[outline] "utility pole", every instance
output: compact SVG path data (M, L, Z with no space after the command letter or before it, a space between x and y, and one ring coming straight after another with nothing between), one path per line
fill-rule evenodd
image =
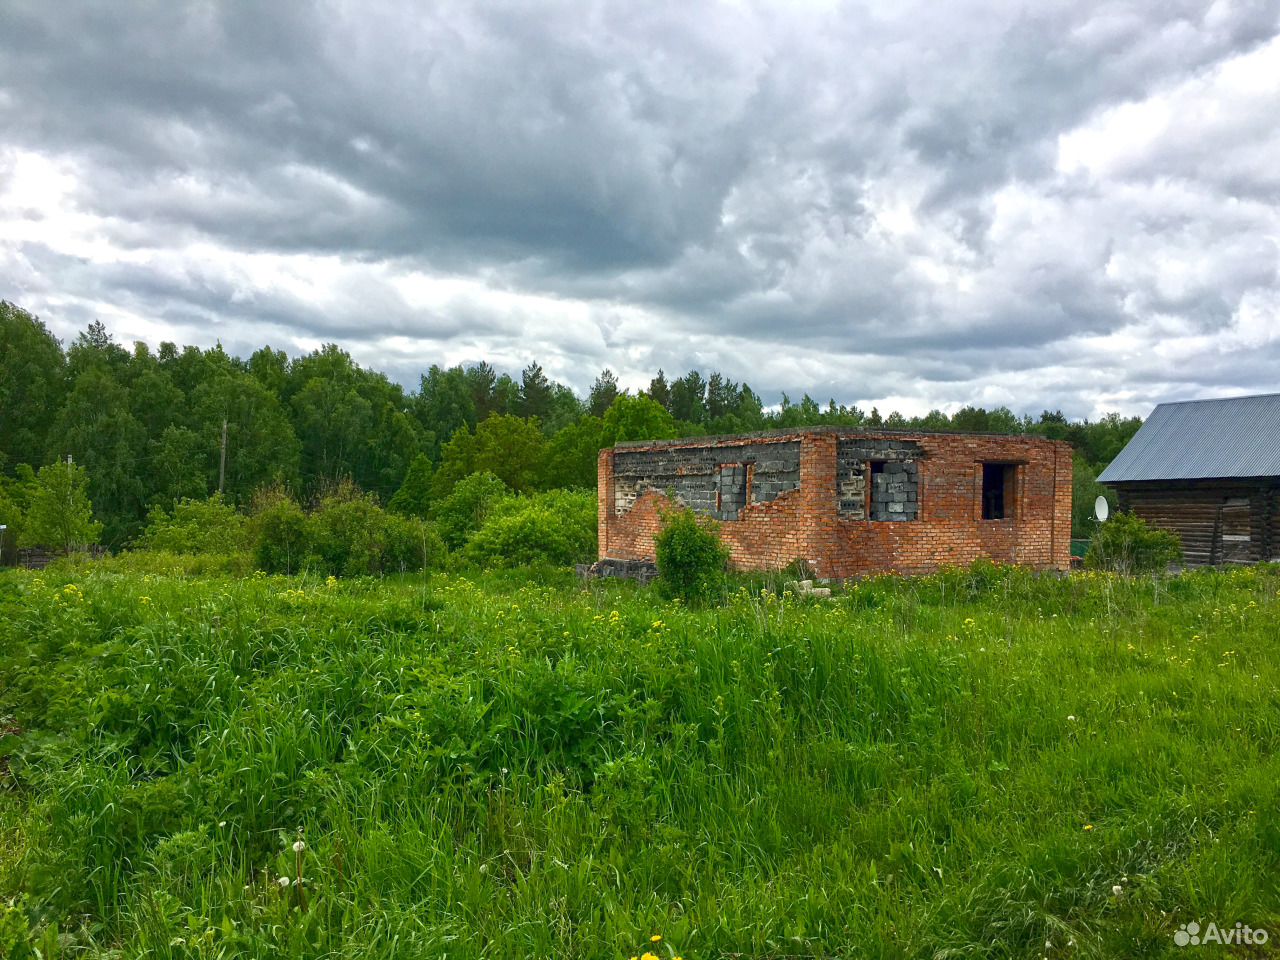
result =
M224 418L222 426L218 491L221 495L224 489L226 456L228 420Z

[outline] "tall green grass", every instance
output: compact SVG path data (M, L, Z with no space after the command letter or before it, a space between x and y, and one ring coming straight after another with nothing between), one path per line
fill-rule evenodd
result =
M1093 573L1059 579L984 566L915 580L865 580L829 602L808 602L747 582L721 606L693 611L623 583L583 586L555 571L393 581L192 577L103 568L0 576L0 728L18 728L0 743L0 900L47 955L106 957L631 957L651 948L688 957L1092 957L1181 955L1172 934L1188 920L1267 927L1280 942L1280 628L1280 572L1263 568L1130 581ZM304 838L305 911L292 879L298 837Z

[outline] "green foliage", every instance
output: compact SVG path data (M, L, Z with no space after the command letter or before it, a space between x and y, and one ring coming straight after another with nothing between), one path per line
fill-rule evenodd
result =
M168 504L183 499L202 499L207 496L211 482L216 483L216 478L211 478L209 471L209 449L207 439L188 427L169 425L151 444L152 503Z
M538 422L510 415L495 414L480 422L473 431L460 429L442 449L440 468L433 482L433 496L443 500L464 477L479 473L489 473L497 477L513 492L528 492L535 488L543 475L546 442Z
M82 359L87 366L77 377L53 425L49 455L60 459L62 454L71 453L77 464L85 468L88 478L87 493L104 519L102 535L107 544L117 545L131 539L137 532L146 501L146 485L137 464L145 459L147 438L143 426L132 414L129 391L107 359Z
M158 550L181 554L233 553L247 549L248 537L245 518L220 495L216 495L204 500L183 499L174 505L171 513L158 506L149 513L147 525L137 542L138 547L149 550Z
M470 537L483 523L495 507L511 495L509 488L492 473L484 472L467 476L455 485L451 493L436 504L433 515L441 535L449 549L460 549Z
M295 573L301 570L308 556L310 543L306 513L282 487L271 487L261 491L255 496L249 524L255 563L258 568L270 573Z
M245 360L222 350L162 343L154 353L142 342L127 350L96 320L64 349L41 322L13 304L0 301L0 474L69 454L90 473L89 493L107 545L118 546L138 536L150 508L218 491L224 422L226 427L224 496L242 508L263 485L282 485L310 500L345 476L388 504L405 484L419 455L438 465L427 497L419 484L411 507L400 497L394 510L421 517L425 503L441 501L468 474L491 471L515 491L595 486L593 450L622 441L821 425L1024 433L1068 440L1077 451L1075 535L1088 533L1087 513L1097 475L1139 427L1140 420L1110 415L1093 422L1071 422L1057 410L1019 417L1007 409L964 408L949 417L938 410L913 418L803 397L797 403L785 396L768 410L753 389L713 371L692 370L670 380L660 370L642 396L626 396L611 371L601 371L584 401L533 362L514 378L481 361L466 368L432 366L412 394L376 371L363 368L335 343L291 359L281 350L264 347Z
M244 504L261 487L274 484L296 484L300 474L300 442L280 400L251 375L233 370L226 370L198 385L191 393L199 442L170 435L166 442L180 450L182 444L191 444L199 453L194 462L203 464L206 489L217 490L223 422L227 424L226 460L224 490L233 503ZM175 453L167 453L166 460L172 462ZM180 475L178 466L170 467L175 475ZM195 482L184 478L183 483Z
M1174 534L1150 527L1144 520L1131 513L1117 513L1098 527L1092 538L1085 562L1089 568L1132 574L1164 571L1168 566L1181 560L1182 554L1180 542Z
M1095 503L1098 496L1105 496L1114 514L1116 505L1115 492L1096 481L1101 469L1088 463L1077 453L1073 458L1072 538L1090 539L1097 530L1098 524L1095 518Z
M253 575L255 571L255 556L249 549L220 553L181 553L157 549L130 549L103 559L93 561L96 570L117 571L124 574L181 577L205 577L209 576L244 577Z
M600 442L602 447L608 447L623 441L662 439L670 439L678 436L675 418L660 404L646 395L632 396L623 394L617 396L602 418Z
M7 527L0 535L0 565L11 561L21 535L24 514L17 485L0 476L0 525Z
M0 951L103 960L442 956L508 958L633 956L658 933L666 956L1177 956L1172 935L1187 917L1237 917L1272 928L1280 860L1273 811L1280 799L1274 716L1280 708L1280 567L1198 571L1167 580L1090 572L1059 578L988 565L925 577L864 579L820 603L739 588L710 610L669 603L633 584L503 570L468 578L444 575L327 584L322 577L182 578L158 569L130 573L124 559L40 572L0 571ZM293 876L300 828L307 909L278 878Z
M307 519L308 567L323 573L348 576L371 575L418 570L440 561L443 553L438 535L422 520L390 514L382 509L371 494L362 494L353 484L343 483L322 500Z
M383 515L384 547L378 570L383 573L404 573L440 567L444 565L447 555L447 549L435 525L419 517L407 517L388 512Z
M428 516L432 500L432 483L434 471L430 460L423 454L419 454L412 462L400 487L388 503L388 509L402 515L423 518Z
M546 493L502 500L493 510L471 537L466 547L467 557L485 566L566 565L595 560L597 545L597 504L594 492L551 491Z
M64 371L65 361L60 345L43 323L26 311L7 301L0 300L0 470L9 469L20 463L34 464L44 460L51 422L62 401L65 390Z
M520 416L525 418L545 420L551 411L553 392L552 385L539 364L532 362L522 371L518 405Z
M599 452L602 448L603 420L593 416L583 416L574 423L557 432L547 445L546 464L543 486L547 488L596 489Z
M591 385L587 400L587 410L590 415L596 418L601 418L621 393L616 376L609 368L605 368Z
M420 424L434 436L430 454L438 462L444 443L464 430L475 426L477 419L476 398L473 391L474 384L460 366L448 369L434 365L420 378L420 390L414 399L414 411Z
M24 518L19 541L21 546L43 546L68 552L96 543L103 526L93 519L93 507L88 494L89 478L85 469L77 465L56 463L42 467L37 475Z
M20 905L0 900L0 956L8 960L40 960L41 955L33 941L27 915Z
M730 552L720 539L717 524L706 518L700 518L688 509L673 509L664 514L662 528L655 540L655 548L659 589L665 596L691 602L706 602L719 596L724 589L725 575Z

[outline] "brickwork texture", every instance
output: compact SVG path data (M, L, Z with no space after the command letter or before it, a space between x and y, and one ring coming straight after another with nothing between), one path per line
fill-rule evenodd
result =
M664 511L676 503L717 520L735 567L746 570L777 570L796 560L807 560L818 576L840 579L880 572L927 573L946 565L967 564L980 557L1042 569L1068 569L1072 488L1072 458L1069 444L1037 438L958 434L911 434L827 428L808 428L750 435L622 444L600 452L598 478L599 557L620 560L651 560ZM997 505L998 518L984 519L984 503ZM1009 469L984 472L984 464L1002 464ZM1003 477L998 495L986 486Z

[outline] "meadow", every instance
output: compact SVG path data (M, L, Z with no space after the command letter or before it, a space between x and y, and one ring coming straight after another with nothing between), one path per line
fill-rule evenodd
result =
M1135 580L1091 572L1059 578L982 565L919 579L876 578L853 585L828 601L797 598L764 578L737 580L723 603L693 610L626 582L579 583L558 569L375 578L189 575L162 563L113 562L0 574L0 955L109 958L539 958L1026 957L1211 956L1176 946L1173 935L1188 921L1269 928L1273 942L1235 955L1270 956L1280 936L1280 568L1268 567Z

